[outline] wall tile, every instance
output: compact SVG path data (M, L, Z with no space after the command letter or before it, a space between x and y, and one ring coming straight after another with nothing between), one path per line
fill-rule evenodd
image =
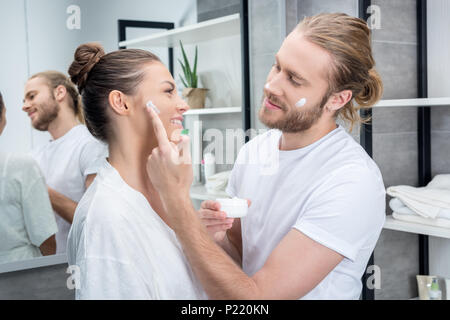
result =
M33 300L37 299L52 300L72 300L75 298L75 294L74 290L69 290L66 285L69 274L65 273L67 268L67 264L61 264L52 266L26 270L0 274L0 300L28 299Z
M437 131L450 131L450 108L448 107L436 107L431 109L431 126L432 130Z
M417 108L413 107L409 108L405 108L376 108L372 109L373 122L373 133L388 133L413 132L417 132Z
M441 174L450 174L450 131L431 131L431 147L432 175Z
M417 98L417 45L409 45L385 43L373 43L373 53L376 64L376 69L379 73L382 79L384 86L384 90L383 99L398 99Z
M358 1L352 0L338 0L328 1L306 0L298 0L298 19L301 20L306 16L309 16L321 13L331 13L340 12L345 13L349 15L356 16L358 15Z
M418 296L417 289L417 284L415 276L419 274L418 263L418 251L417 247L418 241L418 236L414 234L389 230L384 229L381 234L374 252L374 264L380 267L381 271L381 286L380 290L375 290L375 297L377 300L408 299Z
M379 167L383 177L384 183L386 187L403 184L415 186L418 184L418 168L417 133L393 133L391 134L373 134L373 154L374 160Z
M417 39L416 4L416 0L372 0L372 5L376 5L380 7L381 11L380 13L381 17L381 29L373 29L373 39L379 41L387 41L400 42L417 43Z

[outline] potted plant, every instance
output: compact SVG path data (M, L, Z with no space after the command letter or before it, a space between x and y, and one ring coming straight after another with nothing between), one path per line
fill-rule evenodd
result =
M204 108L205 104L206 94L207 89L203 88L197 88L198 80L197 69L197 65L198 51L196 46L195 50L195 54L193 68L191 69L188 59L183 46L182 42L180 41L181 50L183 55L184 63L179 59L178 60L182 68L184 75L184 77L180 75L181 80L185 88L183 91L183 97L187 98L187 102L190 108Z

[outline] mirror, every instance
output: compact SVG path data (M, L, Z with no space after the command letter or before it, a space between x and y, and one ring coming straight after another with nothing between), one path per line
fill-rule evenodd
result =
M78 141L87 131L83 125L70 123L52 123L52 114L47 108L69 101L67 88L61 95L57 89L50 89L50 85L40 76L29 80L32 75L48 70L54 70L66 75L76 48L84 42L99 41L107 53L119 48L119 20L172 23L176 27L197 23L196 0L181 1L175 0L158 1L138 0L64 0L60 1L46 0L0 0L0 29L9 31L2 33L0 68L2 72L0 79L0 89L5 107L1 117L1 124L6 118L6 125L0 137L0 272L5 272L65 262L66 241L70 226L70 212L74 212L75 208L95 174L95 162L106 155L107 147L91 137L86 137L84 142ZM128 38L148 34L140 26L126 30ZM154 52L165 62L168 56L167 49ZM34 104L30 101L43 91L48 96ZM74 143L62 147L57 143L70 138ZM47 125L38 126L44 115L48 117ZM58 134L59 130L65 131L63 135ZM62 128L71 127L69 131Z

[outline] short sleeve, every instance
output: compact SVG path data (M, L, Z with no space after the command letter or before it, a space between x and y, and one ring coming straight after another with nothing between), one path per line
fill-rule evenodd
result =
M81 151L80 158L80 169L82 174L84 178L91 174L96 174L100 169L104 160L108 154L107 150L107 146L103 143L94 139L95 138L90 138L88 142L84 145Z
M385 191L382 184L368 169L351 166L333 174L314 192L304 213L298 218L293 227L315 241L337 252L350 260L355 261L359 251L372 239L379 236L385 219Z
M230 174L228 183L225 192L231 197L238 197L238 178L242 176L240 173L241 173L241 169L245 164L245 151L248 145L244 145L239 152L232 170Z
M35 181L29 184L25 182L23 188L22 203L24 220L27 232L30 239L31 243L38 247L46 240L58 231L54 213L51 204L45 182L42 176L40 176L36 168L31 168L35 170L28 170L29 174L38 175L33 177L29 176L30 181Z
M76 299L87 300L99 299L100 300L123 300L154 299L151 295L152 290L148 290L145 283L132 264L123 262L109 258L97 257L89 257L79 262L80 278L80 287L76 291Z

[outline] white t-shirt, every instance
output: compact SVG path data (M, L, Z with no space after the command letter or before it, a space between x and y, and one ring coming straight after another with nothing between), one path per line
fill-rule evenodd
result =
M39 248L42 243L57 232L57 227L44 180L37 164L30 156L7 153L0 153L0 263L12 262L42 256Z
M379 169L363 149L341 126L318 141L306 147L290 151L279 151L281 132L277 130L271 130L253 139L241 149L231 174L227 191L230 195L252 200L247 216L241 219L243 250L243 269L250 277L262 268L269 255L291 229L296 229L315 241L335 251L344 256L343 261L337 266L312 290L302 299L359 299L362 287L361 278L381 232L385 219L385 189Z
M69 265L77 265L79 269L80 288L76 290L76 299L206 299L207 297L193 273L174 232L170 229L153 209L143 195L126 184L116 169L105 160L96 178L79 203L69 235L67 252Z
M70 130L63 136L44 145L33 152L33 156L37 161L42 171L48 186L74 201L78 203L86 190L85 185L85 180L88 175L97 173L99 165L99 160L107 155L107 146L94 138L84 125L77 125ZM55 212L57 225L59 230L56 235L57 253L62 253L66 252L67 236L70 228L70 224Z

